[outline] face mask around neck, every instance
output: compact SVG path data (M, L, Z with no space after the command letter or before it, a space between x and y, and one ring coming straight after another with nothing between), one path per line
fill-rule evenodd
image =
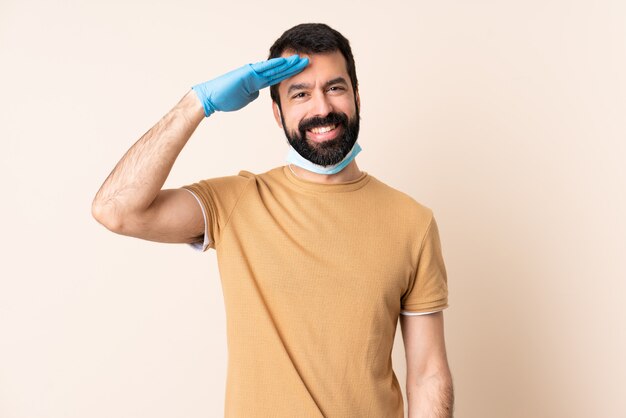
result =
M286 158L287 162L309 171L319 174L327 174L325 175L335 174L341 171L355 158L358 153L362 150L357 141L349 153L345 156L343 160L336 164L328 166L323 166L315 164L301 156L293 147L289 146L289 151Z

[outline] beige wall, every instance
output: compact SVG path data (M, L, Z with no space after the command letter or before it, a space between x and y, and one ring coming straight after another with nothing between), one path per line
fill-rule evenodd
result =
M393 1L346 4L337 1L299 2L120 1L106 2L1 0L0 7L0 161L2 260L0 264L0 416L4 418L215 417L222 415L226 354L224 310L214 252L201 255L181 245L155 244L110 234L90 217L90 200L121 154L193 85L244 64L264 59L272 42L288 27L304 21L325 21L350 37L356 58L362 97L361 168L433 208L439 221L449 274L451 308L445 314L449 357L455 380L457 418L624 417L625 362L626 224L625 220L626 7L622 1ZM179 159L166 186L175 187L203 178L234 174L243 169L260 173L284 162L285 138L272 119L268 90L241 112L215 115L203 123ZM393 360L400 382L406 374L399 330Z

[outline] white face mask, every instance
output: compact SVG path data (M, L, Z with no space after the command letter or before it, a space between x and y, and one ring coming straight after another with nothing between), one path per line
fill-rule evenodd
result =
M356 156L362 149L361 148L357 141L349 153L345 156L343 160L336 164L327 166L318 165L302 157L293 147L289 146L289 151L286 158L286 161L297 166L312 172L320 174L334 174L339 172L345 168Z

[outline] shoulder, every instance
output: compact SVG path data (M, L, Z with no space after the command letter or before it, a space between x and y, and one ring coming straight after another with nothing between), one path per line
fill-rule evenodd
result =
M245 179L250 180L265 182L270 182L275 181L279 179L282 168L280 167L276 167L262 173L257 174L247 170L241 170L238 174L238 176Z
M236 199L244 192L254 175L246 171L241 171L236 175L232 175L208 178L199 181L195 183L182 186L197 196L204 196L213 200Z
M199 184L216 188L223 186L244 186L255 176L253 173L243 170L236 175L231 175L215 177L204 179L197 182Z
M394 211L400 216L408 220L411 220L420 224L428 224L433 217L433 210L412 196L387 184L373 176L370 175L371 179L370 184L368 185L377 198L392 206Z
M190 189L202 189L208 192L213 192L217 194L238 192L242 192L246 190L251 191L257 189L272 188L279 184L285 183L284 175L282 175L281 167L276 167L265 172L257 174L247 170L240 170L237 175L232 175L216 177L205 179L184 187Z
M245 170L239 171L239 176L246 179L251 184L250 188L260 190L268 189L272 190L284 187L288 182L288 181L283 172L283 168L279 166L258 174Z

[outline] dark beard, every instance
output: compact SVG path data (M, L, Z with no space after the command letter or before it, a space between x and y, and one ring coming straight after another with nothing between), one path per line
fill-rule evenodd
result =
M289 144L304 158L315 164L322 166L328 166L340 163L352 149L358 137L360 122L359 110L357 106L355 118L350 121L345 113L338 113L332 112L324 117L315 117L301 121L298 127L298 132L294 131L288 132L281 112L280 112L283 128ZM327 125L336 124L336 129L343 128L343 132L335 139L325 141L321 143L316 143L306 139L306 131L313 128Z

